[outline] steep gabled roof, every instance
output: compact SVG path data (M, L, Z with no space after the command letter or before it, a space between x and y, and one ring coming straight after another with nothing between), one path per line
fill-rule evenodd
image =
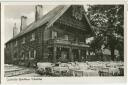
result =
M51 26L60 16L61 18L61 15L63 15L71 5L60 5L58 6L49 12L40 19L37 21L32 22L30 25L29 25L17 35L11 39L7 42L5 43L7 43L18 38L19 37L20 37L25 34L45 24L46 24L46 27L44 28L47 28ZM90 22L87 17L85 13L85 17L91 29L91 26Z

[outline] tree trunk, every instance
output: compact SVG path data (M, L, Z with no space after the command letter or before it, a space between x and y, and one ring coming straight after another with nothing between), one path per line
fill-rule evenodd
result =
M111 50L111 59L113 62L115 57L114 54L114 47L112 47Z
M123 52L119 52L121 62L122 61L124 61L124 56Z

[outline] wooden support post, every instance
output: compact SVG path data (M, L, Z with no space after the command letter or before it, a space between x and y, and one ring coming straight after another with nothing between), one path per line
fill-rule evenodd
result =
M85 49L84 54L84 62L86 60L87 54L86 53L87 49Z
M79 48L78 51L79 57L78 55L79 59L79 63L80 62L82 61L81 54L81 50Z
M74 60L72 52L72 48L69 48L69 57L71 62L75 61Z
M57 47L54 47L53 50L53 63L56 63L56 55Z

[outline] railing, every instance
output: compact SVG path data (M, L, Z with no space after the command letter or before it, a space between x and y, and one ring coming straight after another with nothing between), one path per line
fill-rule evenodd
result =
M70 44L72 43L68 40L57 39L53 41L55 42L53 43L61 43L66 44Z
M60 39L50 39L49 41L48 39L48 44L56 44L54 43L59 44L64 44L77 46L83 46L90 47L83 42L78 42L66 40Z
M50 39L49 41L48 39L48 44L58 43L67 44L71 44L71 42L67 40L57 39Z
M88 45L83 42L73 42L70 44L77 46L88 47L90 47Z

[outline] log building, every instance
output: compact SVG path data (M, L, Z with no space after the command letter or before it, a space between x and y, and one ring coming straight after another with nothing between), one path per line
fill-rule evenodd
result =
M58 6L43 16L41 16L42 5L38 5L34 8L36 8L35 17L35 21L29 25L27 26L26 22L27 18L26 16L22 16L21 19L21 24L20 33L15 36L7 42L6 41L5 56L5 63L13 63L23 65L32 65L34 61L37 62L58 62L60 57L66 58L69 61L67 62L74 61L82 61L82 59L85 59L86 61L86 52L89 46L86 43L86 39L94 35L94 32L89 21L85 12L84 6L80 5L62 5Z

